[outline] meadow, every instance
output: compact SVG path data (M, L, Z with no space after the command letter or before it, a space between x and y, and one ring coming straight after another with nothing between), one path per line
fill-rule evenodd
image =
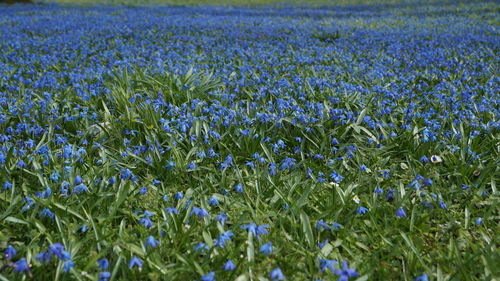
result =
M500 5L494 1L385 0L327 1L207 1L79 1L0 6L0 280L262 280L498 280L500 276L498 181L500 177Z

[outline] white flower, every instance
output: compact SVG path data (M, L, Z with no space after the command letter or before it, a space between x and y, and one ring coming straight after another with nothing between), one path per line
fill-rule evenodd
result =
M443 161L441 157L436 155L432 155L430 159L432 163L436 164L437 163L441 163Z

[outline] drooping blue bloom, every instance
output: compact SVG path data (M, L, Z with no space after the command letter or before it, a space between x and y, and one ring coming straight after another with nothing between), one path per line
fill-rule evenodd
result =
M207 212L204 208L194 207L193 207L191 211L191 213L196 215L200 218L203 218L209 216L208 210Z
M362 206L359 206L357 209L357 214L364 214L369 211L368 210L368 209Z
M46 252L41 252L33 257L41 263L50 262L52 257L50 252L48 251Z
M11 265L14 271L15 272L20 273L24 273L29 271L30 269L30 267L25 258L21 258L21 259Z
M235 185L234 190L235 192L242 193L243 191L243 186L240 182L239 184Z
M137 268L141 269L143 265L143 260L133 255L129 262L129 269L131 269L135 267L139 267Z
M165 210L167 214L171 214L171 213L175 214L179 214L179 213L177 209L178 208L172 207L166 207Z
M403 208L401 207L397 209L396 214L397 217L405 217L407 216Z
M17 254L17 253L14 247L10 245L3 251L4 257L5 259L9 260L16 256Z
M159 243L158 239L157 241L153 236L148 236L146 240L146 244L145 242L146 247L150 247L155 248Z
M111 273L106 271L99 273L99 277L98 281L108 281L111 277Z
M214 206L215 206L219 204L219 200L218 202L217 197L213 196L211 196L208 202L209 205Z
M75 265L72 260L66 260L63 265L63 271L66 272L70 271L70 269L75 267Z
M201 279L203 281L216 281L215 276L215 272L211 272L207 274L202 276Z
M5 181L3 184L3 190L7 190L12 188L13 187L13 183L12 185L9 181Z
M348 267L348 263L347 261L343 261L343 266L341 270L339 269L335 271L335 274L339 276L339 277L338 281L345 281L349 280L350 277L357 277L360 275L353 269Z
M109 266L109 262L107 258L102 258L97 261L99 268L103 269L101 270L106 270Z
M484 220L480 217L476 219L475 222L476 225L480 225L483 221Z
M319 258L320 268L321 272L323 272L327 269L328 269L333 273L334 273L336 269L335 270L335 265L338 265L338 262L333 260L323 259Z
M267 256L268 255L272 253L273 251L272 244L273 243L269 242L264 244L260 247L259 252L260 252Z
M331 180L332 179L335 183L339 183L343 181L344 177L339 174L334 170L330 173Z
M220 224L225 225L226 221L227 221L228 217L225 213L221 213L217 215L216 220L216 221L222 223Z
M319 230L323 230L321 229L327 230L331 229L330 228L329 224L322 219L321 219L317 221L316 225L316 229Z
M344 226L340 224L341 223L333 222L332 225L332 229L335 230L339 230Z
M272 280L274 281L281 280L285 280L285 277L280 268L276 268L272 270L269 275Z
M232 261L230 260L228 260L228 261L224 263L223 267L224 271L234 271L236 267Z
M148 192L148 191L147 187L141 187L139 190L139 194L144 195Z

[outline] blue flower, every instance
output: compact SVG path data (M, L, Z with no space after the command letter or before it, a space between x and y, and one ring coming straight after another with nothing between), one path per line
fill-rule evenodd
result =
M63 245L59 243L55 243L49 246L49 253L55 256L59 259L65 259L65 249Z
M9 181L5 181L3 184L3 190L7 190L12 188L13 187L13 183L12 185Z
M46 251L48 252L41 252L33 257L41 263L50 262L51 260L51 256L50 252Z
M207 274L202 276L201 279L203 281L213 281L217 280L215 278L215 272L211 272Z
M98 281L108 281L110 279L111 275L111 273L106 271L105 272L101 272L99 273L99 277Z
M476 225L480 225L483 221L484 220L480 217L476 219L475 222Z
M97 261L98 265L102 270L106 270L109 266L109 262L107 258L102 258Z
M335 274L339 276L339 277L338 281L345 281L349 280L350 277L357 277L360 275L353 269L348 267L348 263L347 261L343 261L343 267L341 271L340 269L335 271Z
M143 187L139 189L139 192L141 195L145 195L146 194L148 190L147 187Z
M333 260L321 259L319 259L320 267L321 272L323 272L327 269L328 269L333 273L335 272L335 268L334 266L338 264L338 262Z
M360 206L357 208L357 214L364 214L369 211L368 210L368 209L364 207Z
M17 254L16 250L15 249L15 248L10 245L4 250L3 254L4 254L5 259L9 260L16 256Z
M75 265L72 260L68 260L64 262L63 266L63 270L64 272L68 272L70 269L75 267Z
M153 236L148 236L146 240L146 244L145 242L146 247L150 247L155 248L159 243L158 239L157 241Z
M218 205L219 203L219 201L218 201L216 196L211 196L208 202L209 205L214 206Z
M191 213L197 215L199 218L203 218L209 216L209 214L204 208L194 207L193 207L191 211Z
M276 268L272 270L269 275L270 277L273 281L280 280L285 280L285 277L282 272L280 268Z
M321 219L317 221L316 225L316 229L319 230L326 229L324 230L329 230L330 228L329 224L323 221L325 220Z
M235 192L242 193L243 191L243 186L240 182L239 184L235 185L234 190Z
M264 244L260 247L259 252L260 252L267 256L268 255L272 253L273 251L272 244L273 243L269 242Z
M330 175L330 176L335 183L339 183L343 181L344 177L339 174L334 170L333 170Z
M167 214L172 214L170 213L179 214L178 210L174 207L166 207L165 210Z
M403 208L401 207L397 209L396 214L397 217L405 217L407 216Z
M25 258L23 258L19 260L11 265L14 271L19 273L28 272L30 269L30 267Z
M223 268L226 271L234 271L236 267L232 261L230 260L228 260L228 261L224 263Z
M131 269L135 267L139 267L137 268L141 269L143 265L143 260L142 260L139 258L135 256L132 256L132 257L129 262L129 269Z

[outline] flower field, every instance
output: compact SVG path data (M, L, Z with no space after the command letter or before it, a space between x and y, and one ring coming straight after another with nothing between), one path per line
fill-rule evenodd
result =
M72 5L50 3L0 6L0 280L260 280L497 280L500 276L500 214L497 183L500 179L500 5L494 1L387 1L382 3L367 0L338 5L326 2L244 6Z

